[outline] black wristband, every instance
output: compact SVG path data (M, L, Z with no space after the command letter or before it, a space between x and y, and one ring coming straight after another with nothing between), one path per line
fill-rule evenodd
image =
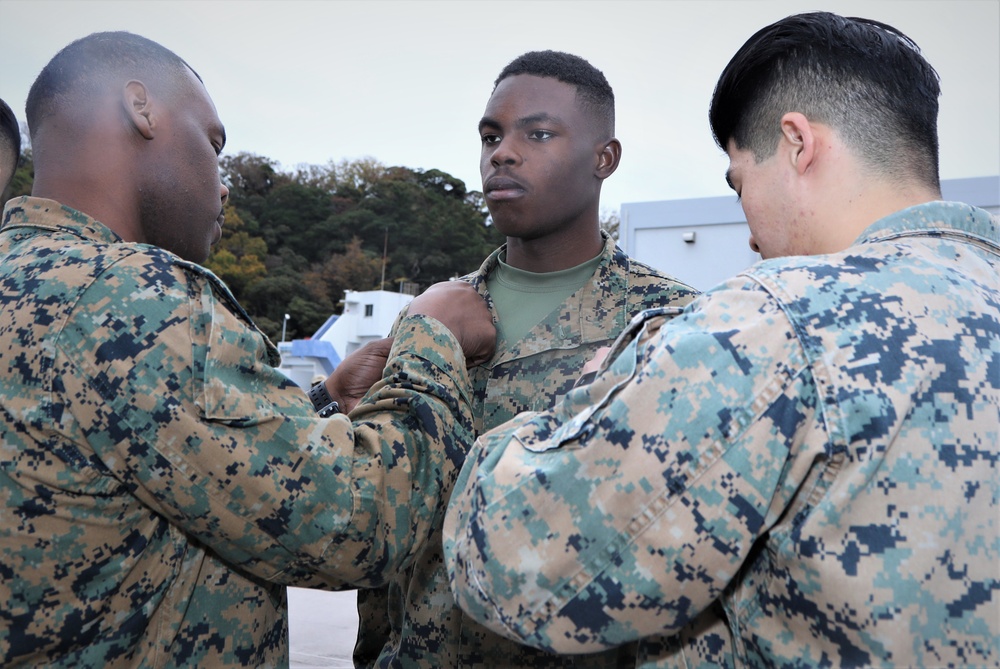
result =
M308 395L315 409L320 416L324 418L340 412L339 404L332 397L327 389L324 381L316 384L309 389Z

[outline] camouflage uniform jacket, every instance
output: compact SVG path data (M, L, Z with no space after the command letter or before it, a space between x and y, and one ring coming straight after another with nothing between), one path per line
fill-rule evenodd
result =
M639 318L621 338L593 384L574 390L551 412L524 415L478 439L456 484L444 525L445 556L461 608L493 630L539 647L567 653L589 652L640 639L640 656L648 667L746 666L755 667L996 667L1000 661L1000 238L997 219L968 205L936 202L907 209L872 224L853 246L837 254L767 260L702 295L674 319ZM724 623L731 629L731 645L697 642L700 632Z
M575 384L582 368L601 347L609 346L637 312L650 307L687 304L696 294L693 289L666 275L629 258L606 234L603 258L592 279L520 341L498 341L494 360L471 370L474 397L473 412L477 433L490 429L527 410L548 409ZM634 666L634 649L615 650L586 658L563 658L509 641L477 624L458 609L451 594L438 536L417 558L412 566L382 590L358 592L361 627L355 658L356 666L440 668L465 667L607 667ZM463 278L473 283L489 302L486 279L497 266L503 246L488 257L477 272Z
M0 666L189 667L288 666L285 584L334 588L378 585L405 565L442 521L441 491L452 484L471 439L469 384L458 343L438 321L417 316L403 321L384 378L352 415L319 419L303 392L276 370L277 352L212 273L153 246L126 243L99 222L50 200L23 197L6 205L0 248Z

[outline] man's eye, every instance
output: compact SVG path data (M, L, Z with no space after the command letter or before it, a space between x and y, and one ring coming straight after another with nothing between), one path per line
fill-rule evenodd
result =
M491 145L499 142L501 138L497 135L491 134L485 134L481 136L481 140L483 144Z
M555 135L551 132L543 130L536 130L529 133L529 138L536 140L545 140L549 139Z

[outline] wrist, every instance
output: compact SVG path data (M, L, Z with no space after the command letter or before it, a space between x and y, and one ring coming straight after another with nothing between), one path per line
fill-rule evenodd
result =
M307 393L315 409L320 416L325 418L341 412L340 403L329 393L324 380L311 387Z

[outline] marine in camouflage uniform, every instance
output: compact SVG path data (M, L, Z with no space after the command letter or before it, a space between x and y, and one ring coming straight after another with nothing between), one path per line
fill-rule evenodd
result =
M998 666L1000 630L1000 230L988 213L959 203L931 203L901 211L872 225L857 243L839 254L768 260L703 295L672 321L655 315L637 319L616 345L610 366L589 386L574 390L554 411L523 415L479 439L456 485L444 530L446 556L461 607L495 631L538 647L563 652L591 652L636 640L648 667L729 666L789 667L822 666ZM720 648L669 637L705 611L701 624L724 621L732 631L734 644Z
M493 361L470 370L473 387L473 417L476 433L492 429L522 412L546 410L570 390L581 375L581 370L600 348L609 346L634 316L645 308L687 304L696 294L693 289L629 257L606 234L601 263L589 281L519 341L504 341L500 335ZM438 531L409 568L381 589L358 591L361 626L355 657L356 666L441 668L449 667L632 667L636 663L634 645L585 657L561 657L510 641L473 621L456 606L449 586ZM494 308L487 291L487 277L494 271L506 247L502 247L488 257L477 272L466 277Z
M709 116L716 142L729 155L728 182L740 197L754 247L766 260L699 297L673 319L647 312L623 334L592 384L572 391L553 411L524 414L479 439L456 484L443 530L447 566L461 608L496 632L554 652L587 653L639 640L640 667L994 667L1000 665L1000 234L997 219L969 205L941 202L937 163L938 78L913 41L894 28L875 21L813 12L786 17L756 32L733 56L716 85Z
M415 315L400 321L384 380L351 415L321 419L301 390L275 369L279 354L212 272L151 245L127 243L100 222L48 199L23 198L7 203L0 233L0 476L0 663L5 667L281 667L289 663L285 585L331 588L376 586L403 567L440 527L442 503L472 438L472 422L465 359L453 336L437 320Z

